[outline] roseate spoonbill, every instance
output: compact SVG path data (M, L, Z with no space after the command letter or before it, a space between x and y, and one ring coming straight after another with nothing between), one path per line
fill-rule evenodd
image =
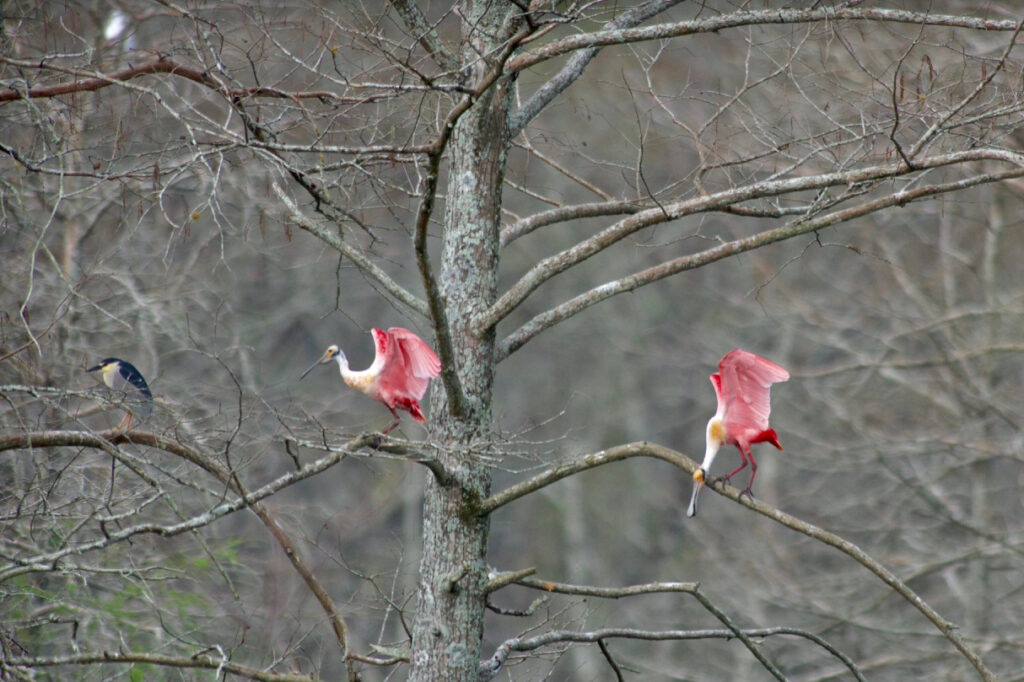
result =
M103 360L98 364L85 370L89 372L100 371L100 375L104 384L111 389L123 394L123 403L126 410L125 414L117 428L126 430L130 427L133 415L138 414L143 418L148 418L152 411L153 397L147 383L137 368L127 361L111 357Z
M737 348L724 355L718 365L719 371L709 375L718 399L717 411L708 423L706 433L706 451L702 464L693 474L693 491L687 514L690 518L696 514L696 501L716 454L723 444L734 444L741 453L741 464L728 474L716 480L727 481L750 463L752 469L747 487L742 492L752 496L752 486L757 467L750 448L752 443L767 442L782 450L775 431L769 427L770 401L770 387L773 383L787 381L790 375L785 369L755 354Z
M397 426L401 420L395 408L408 411L416 421L424 422L425 418L417 402L424 395L430 380L440 373L440 360L423 340L411 331L397 327L392 327L385 331L373 327L372 332L375 343L375 358L368 369L360 371L350 370L346 355L335 345L329 346L321 358L302 374L302 379L318 365L337 360L341 375L345 383L387 406L395 418L394 422L382 431L380 435L385 435Z

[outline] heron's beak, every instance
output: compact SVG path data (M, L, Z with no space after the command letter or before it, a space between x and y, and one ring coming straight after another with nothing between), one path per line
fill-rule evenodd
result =
M696 503L699 494L704 485L705 473L702 468L699 468L694 471L693 478L693 489L690 502L687 511L687 516L692 517L696 515Z
M92 367L91 367L86 370L88 372L93 372L101 369L103 365L97 365Z
M300 380L304 378L307 375L315 368L319 365L328 362L333 356L330 351L326 351L323 355L300 376Z

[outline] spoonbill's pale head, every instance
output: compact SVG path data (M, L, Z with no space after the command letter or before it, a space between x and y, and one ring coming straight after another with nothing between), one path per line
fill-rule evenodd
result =
M313 369L319 365L324 364L336 359L342 364L347 365L347 358L337 345L331 344L326 350L323 355L300 376L300 380L310 373Z

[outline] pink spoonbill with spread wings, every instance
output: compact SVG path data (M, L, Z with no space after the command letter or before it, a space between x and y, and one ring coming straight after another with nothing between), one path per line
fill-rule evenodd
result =
M329 346L321 358L302 374L302 379L318 365L336 360L345 383L387 406L395 418L394 422L382 431L382 436L394 429L401 422L396 408L408 411L416 421L424 422L425 418L417 402L426 392L430 379L438 375L440 371L440 362L437 356L423 340L411 331L397 327L391 327L386 332L377 328L371 329L375 344L375 357L369 368L361 371L351 370L345 354L335 345Z
M741 453L741 464L719 480L727 481L749 463L752 469L747 487L743 492L750 495L757 467L749 445L759 442L767 442L782 450L775 431L769 427L770 401L770 385L790 379L787 370L755 354L737 348L724 355L718 365L719 371L709 375L718 399L717 411L708 423L706 433L706 451L702 464L693 474L693 490L687 516L695 516L697 497L706 480L709 469L722 444L734 444Z

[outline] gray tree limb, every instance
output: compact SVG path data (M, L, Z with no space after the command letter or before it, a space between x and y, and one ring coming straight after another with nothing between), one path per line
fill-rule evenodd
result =
M814 525L790 515L723 482L717 482L708 486L714 491L773 520L780 524L839 550L865 567L923 614L971 664L985 682L993 682L997 678L987 667L981 657L961 635L958 626L944 618L896 575L853 543ZM490 496L477 507L477 514L490 513L502 506L569 476L607 464L639 456L652 457L668 462L692 475L698 464L679 452L645 441L641 441L618 446L563 462L548 470Z
M647 27L606 30L563 38L518 55L507 63L507 70L519 71L560 55L575 51L597 47L663 39L753 25L808 23L826 21L879 21L936 26L945 26L990 31L1015 31L1019 23L1013 20L991 20L963 15L950 15L889 9L836 8L827 6L810 9L775 9L756 11L743 11L697 20L659 24Z
M598 51L597 45L579 50L560 71L543 85L515 112L510 117L509 127L510 137L518 135L535 116L541 111L556 97L578 79ZM650 0L621 14L602 28L606 31L614 31L636 26L650 18L679 3L682 0Z
M507 357L539 333L599 302L618 294L628 292L655 281L749 250L842 223L883 209L906 204L916 200L973 186L1024 176L1024 167L1019 166L1005 171L981 174L953 182L916 187L813 218L798 218L782 226L689 255L674 259L622 278L604 283L536 316L501 341L498 350L499 358ZM667 214L658 208L640 212L567 250L543 260L526 274L495 303L483 324L495 324L545 281L587 258L586 252L595 253L637 230L687 214L723 208L717 199L735 192L745 194L745 188L735 188L721 193L665 204ZM991 150L981 152L982 157L989 155L1016 164L1022 161L1017 154ZM828 182L825 175L787 180L782 184L798 183L815 178ZM978 149L954 154L962 158L973 157ZM898 174L905 165L901 162L889 169ZM920 162L926 165L940 160L933 158ZM870 168L853 173L872 172Z

